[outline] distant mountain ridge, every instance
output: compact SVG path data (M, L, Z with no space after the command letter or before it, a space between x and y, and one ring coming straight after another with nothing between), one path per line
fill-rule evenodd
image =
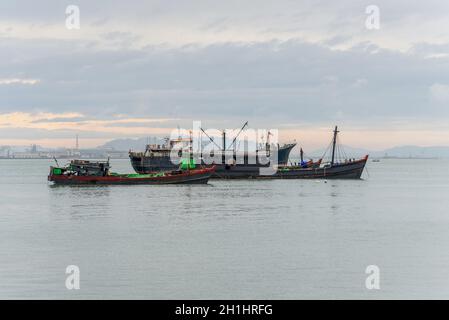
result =
M382 157L397 157L406 158L410 157L415 158L449 158L449 147L445 146L441 146L423 147L408 145L410 146L400 146L387 149L383 152Z
M115 139L108 142L96 148L103 149L110 149L118 151L122 151L135 150L135 151L144 150L147 144L161 144L164 142L162 138L156 137L143 137L139 138L135 138Z
M348 157L361 157L367 154L369 154L371 158L442 158L449 158L449 146L439 146L425 147L409 145L405 146L400 146L389 148L384 150L376 151L360 148L356 148L348 146L342 146L343 149ZM314 158L319 158L323 156L325 149L318 149L310 152L304 151L306 156ZM292 157L299 157L299 149L294 151ZM330 153L330 149L327 154L327 157Z
M395 157L398 158L449 158L449 146L437 146L425 147L409 145L392 147L384 150L376 151L361 148L357 148L344 145L342 148L348 157L360 157L369 154L371 158ZM147 144L161 144L165 142L162 137L142 137L140 138L136 138L114 139L96 148L103 149L110 149L118 151L139 150L144 150ZM319 149L308 152L304 150L306 157L319 158L324 154L325 149ZM299 158L299 145L292 150L291 158Z

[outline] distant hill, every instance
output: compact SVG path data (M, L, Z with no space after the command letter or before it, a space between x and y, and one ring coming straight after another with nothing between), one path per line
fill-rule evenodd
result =
M419 147L421 146L399 146L383 150L378 151L374 151L360 148L355 148L348 146L343 146L344 151L348 157L360 157L369 154L371 158L381 158L385 157L402 158L449 158L449 146ZM305 151L306 156L314 158L320 158L324 153L326 149L319 149L309 152ZM297 151L295 147L295 153L291 156L296 158L299 157L299 147ZM330 152L329 150L327 156L329 156Z
M162 144L164 139L157 137L143 137L139 138L115 139L108 142L101 146L96 147L102 149L109 149L119 151L127 151L131 149L135 151L144 150L147 144Z

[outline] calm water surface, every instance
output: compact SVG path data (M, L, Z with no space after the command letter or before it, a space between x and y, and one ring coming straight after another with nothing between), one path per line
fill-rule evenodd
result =
M88 187L50 186L46 180L50 160L0 160L0 298L48 298L222 299L381 298L449 298L449 160L383 160L379 163L370 163L362 181L212 181L206 186L93 186ZM65 287L65 267L72 264L79 266L81 273L81 289L68 291ZM365 267L373 264L380 267L380 290L366 290L365 285ZM132 172L127 160L112 160L113 169L120 172Z

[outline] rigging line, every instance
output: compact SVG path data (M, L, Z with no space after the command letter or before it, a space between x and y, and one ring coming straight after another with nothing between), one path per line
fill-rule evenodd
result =
M328 146L325 150L321 158L324 159L324 158L329 150L332 144L332 141L331 141Z
M337 153L337 163L341 162L341 151L339 146L337 143L336 147Z
M344 157L343 159L343 154L340 143L339 145L338 149L339 147L339 152L340 160L343 161Z
M343 161L344 157L343 159L343 151L341 147L340 140L339 136L338 138L337 136L337 141L338 151L340 159L340 162Z
M341 154L342 159L346 159L346 158L342 145L340 144L339 146Z
M202 136L201 132L198 132L198 150L200 154L200 157L202 157L202 144L201 139L202 141Z
M215 139L213 139L205 132L203 128L200 128L200 129L207 137L207 139L208 137L210 141L217 146L220 151L222 148L222 147L217 144L214 140Z
M370 174L369 173L368 168L366 165L365 170L368 176L368 178L370 178Z
M343 154L343 156L346 158L344 159L348 159L348 154L346 154L343 144L340 137L339 136L338 140L342 150Z
M338 158L337 160L338 156L338 149L336 145L334 150L333 148L334 152L334 161L337 162Z
M346 158L345 155L342 144L340 143L340 139L338 139L339 148L340 152L341 159L344 160Z
M246 121L244 125L241 128L235 137L230 145L226 150L228 150L235 144L236 140L245 127L248 125L248 121Z
M339 144L335 143L334 154L334 160L337 164L339 160L339 152L338 145Z
M334 151L334 161L337 162L338 162L338 146L336 143Z
M342 154L342 158L343 156L346 160L347 157L344 151L343 146L341 142L341 138L339 136L338 140L339 146L341 150Z
M339 142L338 136L337 135L336 141L337 155L338 159L341 163L342 160L342 156L341 149Z
M336 149L336 161L339 162L340 156L339 148L338 139L338 135L336 138L335 151Z

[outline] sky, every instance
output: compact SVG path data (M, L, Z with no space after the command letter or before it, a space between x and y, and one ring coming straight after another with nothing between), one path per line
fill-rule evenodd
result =
M296 140L309 149L327 146L334 125L340 125L342 143L356 147L377 150L399 145L449 145L449 0L373 0L307 1L303 0L185 1L28 0L1 0L0 5L0 145L28 145L34 143L48 147L73 146L78 133L81 147L93 147L115 138L169 135L174 127L190 128L193 121L201 121L205 128L238 128L247 120L251 128L278 129L281 142ZM79 8L79 28L67 28L66 21L73 16L65 10L72 4ZM365 11L371 4L379 9L379 28L367 28L373 13Z

